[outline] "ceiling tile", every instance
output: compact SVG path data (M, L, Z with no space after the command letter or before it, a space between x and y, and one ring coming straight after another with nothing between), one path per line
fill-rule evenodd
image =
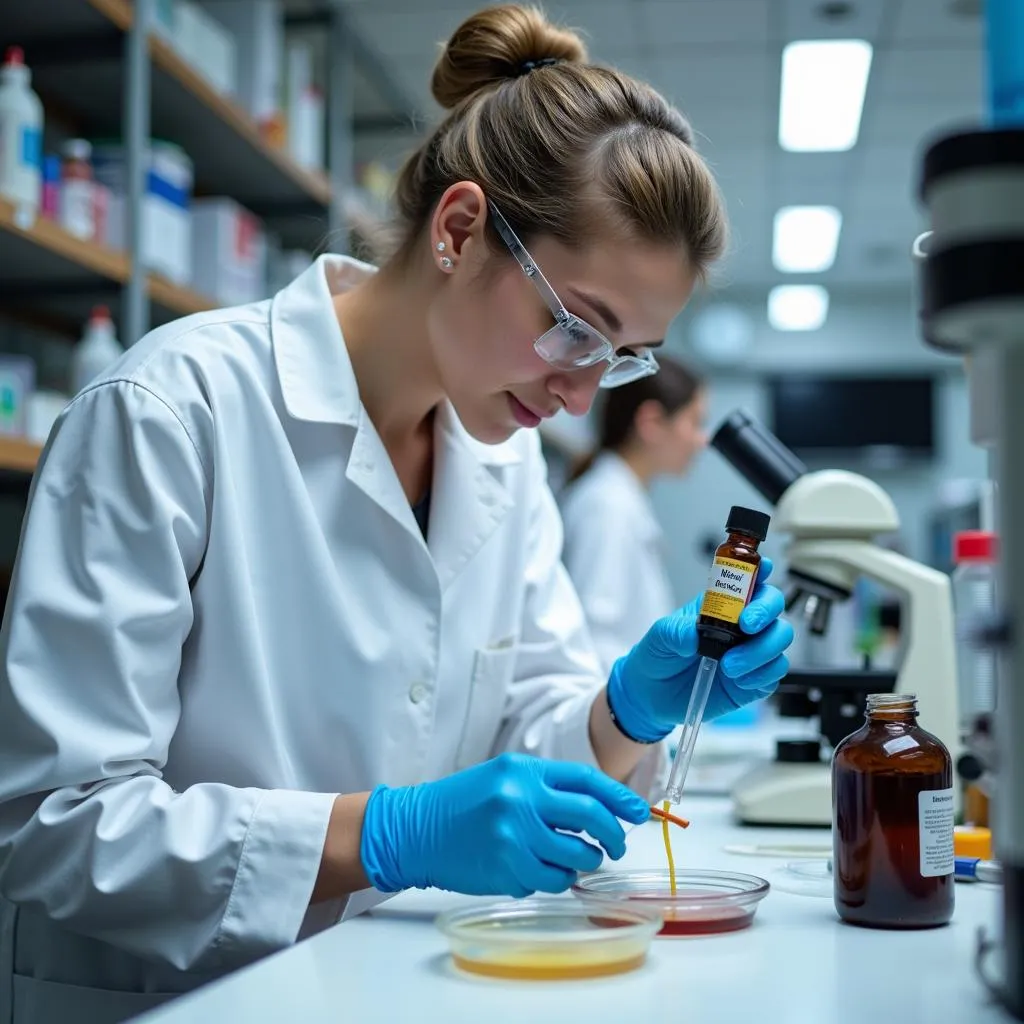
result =
M640 43L649 53L657 53L668 48L718 46L734 48L765 48L769 35L770 0L717 0L713 4L702 0L642 0L635 5Z
M924 100L915 101L903 99L888 101L880 105L861 130L861 142L868 146L882 145L886 146L912 139L923 145L925 140L940 132L979 122L979 112L977 104L970 100L950 101L940 103Z
M825 5L819 0L783 0L780 26L783 40L811 39L856 38L877 42L884 28L886 12L899 0L858 0L850 5L850 14L839 18L826 17L821 13Z
M928 48L898 47L885 50L875 62L868 91L867 103L898 101L911 98L935 100L941 104L950 99L959 100L973 99L980 106L984 93L984 77L980 50L968 48Z
M766 91L774 81L777 94L777 79L776 58L766 52L691 54L684 59L661 56L652 56L643 62L647 77L653 85L685 109L688 102L699 102L702 96L720 103L724 101L736 102L737 108L763 108ZM778 101L776 95L770 100L773 105Z
M976 15L962 17L951 12L956 8L950 0L901 0L895 14L892 36L894 43L915 45L937 43L959 45L976 50L980 49L983 37L983 18Z

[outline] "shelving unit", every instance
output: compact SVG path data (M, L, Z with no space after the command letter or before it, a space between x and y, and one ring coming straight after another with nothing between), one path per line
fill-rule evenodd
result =
M261 218L286 247L323 251L334 229L355 218L361 209L352 186L352 134L358 121L352 102L354 68L362 91L366 82L376 83L377 121L385 114L396 122L416 118L372 52L352 34L341 5L304 1L300 20L329 32L333 67L328 93L328 174L307 170L264 137L256 123L239 104L221 94L165 40L148 31L145 10L129 0L0 0L0 47L15 43L23 48L44 107L71 130L90 138L123 138L129 162L129 213L141 210L143 153L146 138L168 139L180 145L193 162L197 194L230 196ZM93 304L109 305L120 326L122 341L131 344L151 326L216 306L208 297L147 272L134 257L140 243L135 215L127 253L78 239L47 219L20 224L11 205L0 198L0 311L75 336ZM39 450L0 438L0 475L32 472ZM283 2L289 23L297 16L293 0Z
M32 315L40 322L48 321L54 329L76 335L93 304L102 303L119 312L120 289L130 278L132 267L127 254L74 236L52 221L40 217L30 226L19 224L13 205L0 197L0 307L12 312ZM214 308L212 300L151 273L147 280L147 291L153 303L152 322L156 325L177 317Z
M148 40L151 104L149 114L151 135L179 143L194 162L197 187L207 194L228 194L263 218L282 235L286 245L315 249L323 243L332 193L327 175L302 168L284 151L265 140L253 119L235 102L217 92L203 76L162 39L152 34ZM23 4L10 16L0 14L0 30L22 40L39 95L95 135L121 136L122 98L125 89L124 50L135 20L133 7L125 0L55 0L60 7L87 7L93 15L85 19L80 10L72 22L85 24L72 34L61 17L51 17L49 3Z
M5 471L9 474L31 475L34 471L43 447L21 439L9 437L0 437L0 473Z

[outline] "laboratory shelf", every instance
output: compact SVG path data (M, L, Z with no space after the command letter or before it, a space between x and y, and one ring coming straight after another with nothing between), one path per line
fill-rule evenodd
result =
M264 140L254 120L233 101L221 95L164 41L154 38L150 44L153 61L152 112L153 135L176 140L194 161L197 182L206 193L229 195L261 216L293 222L290 229L303 236L308 247L315 248L326 231L327 209L331 199L331 187L325 175L302 168L283 150Z
M192 289L177 285L160 275L150 274L147 281L147 286L153 307L153 325L178 317L206 311L216 308L217 303Z
M42 447L34 443L21 438L5 437L0 437L0 473L28 475L34 473Z
M75 237L53 221L38 218L30 226L19 221L15 208L10 202L0 199L0 302L30 300L35 297L52 298L60 292L81 293L91 287L98 291L107 290L126 281L130 274L130 261L124 253Z
M150 40L151 74L151 135L180 144L194 164L197 189L201 194L230 196L266 220L288 247L323 248L332 188L325 174L300 167L285 151L266 140L255 122L239 104L221 94L165 41L154 35ZM43 101L86 136L120 137L122 119L124 31L132 25L133 7L124 0L48 0L44 3L5 4L0 17L0 43L17 43L24 48L35 86Z
M116 319L119 311L121 287L130 277L131 263L126 254L73 236L56 223L39 217L31 226L20 225L13 205L0 198L0 311L35 314L36 323L76 337L92 306L100 302L110 306ZM174 284L159 275L150 274L146 283L152 303L152 323L156 325L180 316L215 308L216 303L191 289Z

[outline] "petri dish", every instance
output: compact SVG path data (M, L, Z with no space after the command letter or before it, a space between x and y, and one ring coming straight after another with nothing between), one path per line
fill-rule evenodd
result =
M467 973L506 980L529 981L557 981L611 976L634 970L645 962L651 942L663 923L657 908L623 905L592 906L569 898L533 898L461 909L442 914L437 920L438 927L448 937L454 966Z
M773 884L778 891L796 895L826 898L833 898L833 881L831 860L814 860L789 862L782 871L776 873Z
M749 926L760 902L770 891L769 881L756 876L724 871L680 870L676 872L676 893L672 895L668 870L599 872L581 877L571 891L583 901L604 906L620 903L630 906L655 908L664 919L660 936L685 936L717 934L741 930Z

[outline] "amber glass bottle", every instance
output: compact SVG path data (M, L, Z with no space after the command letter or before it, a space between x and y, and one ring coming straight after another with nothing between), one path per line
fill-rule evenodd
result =
M950 920L954 907L954 863L953 840L954 810L952 757L940 740L917 725L917 700L913 695L876 694L868 696L865 724L836 747L832 767L833 819L833 882L835 907L841 918L850 923L881 928L921 928L942 925Z
M718 659L730 648L750 638L739 627L740 616L752 596L759 566L763 559L757 547L766 538L771 518L763 512L741 506L732 506L726 524L727 537L716 550L697 622L700 656Z

